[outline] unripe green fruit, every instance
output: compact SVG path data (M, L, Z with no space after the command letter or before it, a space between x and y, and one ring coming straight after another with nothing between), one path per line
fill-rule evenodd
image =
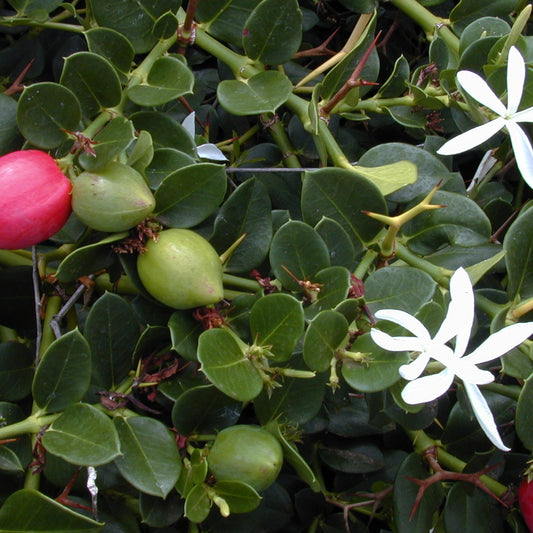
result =
M208 241L198 234L190 230L184 229L166 229L159 234L157 241L149 240L146 246L146 251L139 255L137 262L138 274L146 290L156 299L162 303L176 309L188 309L216 303L223 298L222 270L222 263L217 253Z
M73 210L80 220L89 227L98 231L113 232L125 231L135 226L151 214L155 206L155 199L151 191L141 174L132 168L117 162L111 162L105 167L94 172L84 171L73 181L72 194L72 206Z
M209 469L218 481L225 480L240 481L248 484L259 491L263 490L273 483L277 478L281 469L283 461L283 452L279 441L271 434L259 426L247 425L236 425L224 429L218 434L208 456Z

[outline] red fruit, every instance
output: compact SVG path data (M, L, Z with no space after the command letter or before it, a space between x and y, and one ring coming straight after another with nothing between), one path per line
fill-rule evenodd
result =
M519 487L518 496L520 508L523 517L528 527L530 532L533 533L533 481L528 481L527 477L524 477L521 482Z
M0 157L0 249L25 248L46 240L62 228L71 213L71 182L61 171L52 157L46 153L37 150L17 151Z

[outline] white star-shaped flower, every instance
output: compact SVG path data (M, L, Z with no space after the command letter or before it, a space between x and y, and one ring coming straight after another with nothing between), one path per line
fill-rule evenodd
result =
M417 318L403 311L390 309L380 310L375 313L376 319L392 321L413 333L414 337L399 336L395 337L374 328L370 332L375 343L384 349L391 351L410 351L418 354L415 360L399 368L400 375L409 382L402 391L402 399L409 404L422 404L433 400L445 394L456 377L462 381L474 413L481 427L494 445L503 450L510 450L503 443L499 434L492 414L478 386L490 383L494 380L493 374L487 370L479 369L477 365L496 359L508 352L533 334L533 322L512 324L489 336L477 349L465 356L473 325L475 304L473 289L469 276L463 268L459 268L450 279L450 304L445 318L434 338ZM444 366L443 370L435 374L421 376L431 359L436 360ZM446 344L455 336L455 345L453 349Z
M505 127L508 131L518 167L525 181L533 188L533 149L527 135L517 123L524 122L533 122L533 107L521 111L517 111L522 98L526 73L525 61L517 48L513 46L509 49L507 71L507 108L500 100L482 77L472 71L458 71L457 79L462 89L473 97L476 101L490 109L498 116L494 119L459 135L445 143L437 152L442 155L450 155L464 152L483 143Z
M214 144L210 143L206 143L195 147L199 158L215 161L227 161L227 159L223 152ZM194 143L195 141L195 112L193 111L183 120L182 125L187 131Z

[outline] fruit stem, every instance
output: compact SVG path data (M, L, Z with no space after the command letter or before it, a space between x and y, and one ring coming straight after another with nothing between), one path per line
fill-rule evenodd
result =
M223 279L223 283L232 287L238 288L247 291L257 292L261 287L257 281L249 279L244 278L227 273L223 273L222 277Z

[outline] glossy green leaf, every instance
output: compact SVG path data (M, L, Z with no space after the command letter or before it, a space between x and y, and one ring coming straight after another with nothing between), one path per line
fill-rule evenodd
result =
M150 133L146 131L140 131L137 140L128 158L127 165L133 168L142 174L145 174L146 169L153 159L154 151L153 142Z
M177 446L173 435L167 427L156 419L141 416L125 418L114 417L114 424L119 436L122 455L115 459L115 464L124 478L141 492L165 498L173 488L179 477L182 465Z
M447 496L444 511L444 522L447 533L488 533L500 530L503 526L502 516L498 508L498 503L490 496L480 490L468 490L465 484L455 483L451 488Z
M262 263L267 256L272 236L272 219L270 198L264 185L253 177L240 185L223 204L217 214L214 224L214 232L210 240L211 244L221 253L228 249L241 235L246 235L245 239L241 242L225 265L225 271L232 273L248 273Z
M506 253L505 260L509 279L507 287L507 291L510 301L518 297L524 299L533 296L533 236L531 230L533 226L533 208L528 209L512 223L506 234L503 242L503 246Z
M200 223L213 213L223 200L226 191L227 183L225 171L223 166L210 163L198 163L177 170L165 178L155 193L156 202L155 215L162 223L169 227L190 228Z
M476 203L461 194L444 191L437 191L433 198L432 203L436 205L445 205L440 209L426 211L413 219L402 228L403 234L409 237L408 245L411 250L422 255L428 254L447 245L456 245L466 247L489 243L491 231L490 222L482 210L478 207Z
M306 315L309 317L315 313L325 309L333 308L347 298L350 288L350 272L346 267L340 266L330 266L318 272L313 280L320 285L320 290L315 301L306 310Z
M386 267L373 272L365 281L365 289L366 301L373 313L380 309L399 309L414 315L423 304L430 300L435 290L436 282L426 273L413 267Z
M194 448L191 452L188 457L184 458L183 467L176 486L177 490L184 499L194 486L201 485L205 480L208 473L208 466L206 457L201 448Z
M410 516L414 505L419 486L408 478L423 479L429 477L421 458L418 454L412 453L405 459L396 475L393 494L393 510L398 533L427 533L431 528L433 521L433 515L440 505L443 498L443 488L439 482L430 485L426 491L413 516Z
M110 293L106 293L94 303L87 317L84 331L84 335L90 345L92 357L92 383L104 388L108 389L118 384L126 377L132 366L132 356L140 333L140 329L137 317L129 304L120 296Z
M277 65L289 61L297 51L300 45L302 34L302 15L297 0L263 0L252 12L246 22L243 32L243 46L245 53L249 58L271 65Z
M250 315L250 329L255 344L259 346L268 346L270 351L274 354L273 360L277 362L287 361L291 357L293 350L304 331L304 315L301 303L292 296L285 294L271 294L261 298L253 305Z
M85 246L79 248L67 256L60 264L57 270L56 275L59 280L64 283L72 282L79 278L96 272L109 267L116 261L116 255L113 251L110 245L123 239L128 236L128 233L124 232L118 234L114 234L107 237L98 242Z
M177 492L172 492L164 499L146 494L141 492L139 499L139 509L142 518L142 522L154 528L161 528L170 526L182 517L184 512L184 501Z
M510 26L506 21L500 18L494 17L482 17L475 20L468 25L461 34L460 41L460 47L459 49L461 53L471 44L483 38L496 36L498 37L509 34Z
M324 310L317 314L311 322L306 331L303 344L303 355L305 363L313 370L320 372L328 369L331 361L335 355L337 350L346 339L348 332L348 323L345 317L341 314L332 310Z
M476 0L462 0L450 11L450 20L454 29L459 33L470 23L485 16L504 16L513 11L520 3L516 0L498 0L487 3Z
M16 473L20 474L24 473L24 469L16 453L12 450L6 446L0 446L0 471L11 473Z
M135 53L132 45L125 36L112 29L101 27L95 27L89 29L84 33L88 46L90 52L100 55L109 61L116 69L122 81L126 81L127 75L131 69Z
M89 153L81 153L79 157L79 161L84 170L94 171L96 169L104 167L125 150L135 138L134 130L132 122L123 117L116 117L110 121L107 125L94 136L93 140L95 144L91 146L97 156Z
M257 370L233 335L224 329L210 329L200 335L198 347L198 358L201 363L201 369L214 386L230 397L238 401L247 402L258 396L263 388L263 381Z
M88 343L78 329L74 329L56 340L50 345L42 357L36 371L32 387L34 400L37 406L45 412L52 413L64 410L70 405L81 400L89 387L91 371L91 351Z
M231 481L218 481L213 487L217 495L225 500L229 506L231 513L249 513L258 507L261 501L261 497L257 491L252 487L245 483L237 481Z
M517 404L515 422L516 432L522 443L528 450L533 450L533 436L531 429L533 422L533 376L531 376L525 380L523 388L521 389L519 399Z
M285 74L278 71L270 70L255 75L245 81L233 80L223 80L217 87L217 96L221 106L231 113L238 116L251 115L276 111L289 97L292 91L292 84Z
M9 0L9 4L16 10L19 15L26 15L31 17L32 14L36 12L42 11L46 13L50 13L55 9L61 4L61 0Z
M0 94L0 114L2 117L2 123L0 126L0 155L1 155L11 152L19 146L20 134L17 124L17 101L13 98L5 94Z
M178 30L179 22L175 14L171 11L167 11L157 19L152 29L152 34L159 39L168 39L174 35Z
M78 52L67 57L61 74L60 83L74 92L79 100L84 115L91 117L103 109L115 106L120 102L122 93L120 79L113 65L101 56L90 52Z
M127 95L131 101L139 105L148 107L161 105L171 101L183 95L191 93L194 83L194 77L192 72L183 61L171 56L164 56L157 59L152 66L145 80L140 84L131 86L127 91Z
M361 251L360 247L356 248L349 236L346 230L342 227L340 223L328 217L323 217L314 228L325 242L328 248L330 256L330 262L332 266L342 266L352 271L355 267L357 253Z
M34 489L22 489L11 494L6 500L0 510L0 529L5 533L26 532L40 532L47 533L53 531L59 533L97 533L102 529L103 525L57 502Z
M393 70L388 79L379 87L378 92L379 97L384 98L390 98L399 96L403 94L406 88L409 78L410 70L408 61L402 54L395 62Z
M317 415L322 405L326 389L325 384L326 378L324 374L311 379L284 377L281 386L268 391L264 390L259 396L254 399L254 410L260 422L264 425L273 420L293 426L298 426L308 422ZM292 357L290 364L291 368L300 370L307 370L306 366L301 362L301 357Z
M272 241L269 255L272 269L275 275L288 290L301 291L301 287L292 275L301 281L312 280L318 271L329 266L329 252L323 240L313 228L301 221L291 220L282 226L275 234Z
M302 212L304 220L311 225L316 225L325 216L338 222L348 234L355 248L360 249L362 243L369 241L376 235L383 225L369 217L362 211L369 211L386 214L387 210L386 204L382 195L375 185L365 178L361 177L347 169L328 168L305 173L302 192Z
M197 19L203 23L207 32L214 37L220 40L228 42L236 46L242 46L242 35L245 23L254 8L259 4L261 0L212 0L206 1L204 0L198 3L196 14Z
M43 82L31 85L25 88L18 102L17 115L17 120L20 131L28 141L40 148L47 149L56 148L68 138L65 130L76 131L81 117L81 108L77 95L69 89L58 84L49 82Z
M110 418L99 410L89 404L81 403L76 403L67 408L45 433L42 438L42 442L47 451L62 458L70 463L83 466L99 466L110 462L119 456L121 452L117 433Z
M396 352L392 353L381 349L373 343L369 335L365 335L358 338L352 347L350 351L368 354L368 359L362 362L359 362L349 358L344 359L342 363L342 375L348 384L354 389L361 392L374 392L385 390L400 380L399 370L400 366L409 362L409 355L405 352Z
M94 17L99 26L110 28L124 35L132 44L136 53L148 52L157 41L157 37L153 35L152 30L154 24L160 16L169 11L176 13L181 4L181 0L159 0L155 3L151 0L92 0L91 5Z
M190 313L182 311L176 311L171 316L168 323L172 342L172 349L186 359L192 361L197 361L197 356L198 336L202 333L203 329L200 323L191 317Z
M283 448L284 460L290 463L301 479L305 481L311 488L315 492L320 492L321 488L320 484L313 471L301 455L295 445L286 439L281 430L279 423L275 420L274 420L266 424L265 428L277 438Z
M330 467L338 471L346 473L361 474L373 472L380 470L385 466L383 454L377 445L370 443L365 443L351 442L334 437L328 439L320 445L318 449L319 455L323 462Z
M0 401L15 401L20 400L30 393L34 370L34 355L30 349L25 345L19 342L12 341L0 343Z
M145 170L147 180L152 189L157 189L164 179L173 172L182 167L188 166L196 163L195 159L189 155L176 149L175 148L156 148L151 161Z
M206 488L203 484L197 484L187 494L185 502L185 515L192 523L199 523L204 521L207 517L212 506L212 502L208 495Z
M211 385L192 387L179 396L172 409L172 423L177 432L181 435L187 436L193 434L206 434L215 432L235 424L241 414L241 404L226 395Z
M155 149L164 147L173 148L194 157L196 148L189 134L185 128L168 114L152 111L140 111L130 116L137 131L145 130L149 132L152 138Z

